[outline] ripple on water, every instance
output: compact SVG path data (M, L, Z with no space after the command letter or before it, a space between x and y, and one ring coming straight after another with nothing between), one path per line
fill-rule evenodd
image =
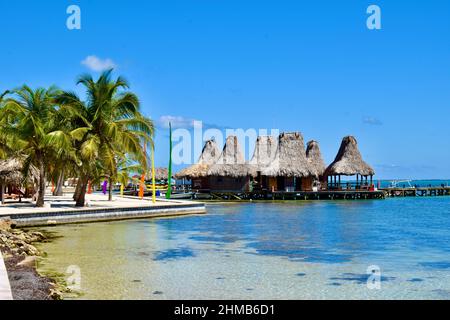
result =
M439 269L443 270L450 269L450 262L446 261L439 261L435 262L420 262L419 265L428 268L435 269Z
M345 281L354 282L360 284L366 284L368 280L370 275L366 274L348 273L343 273L341 276L337 277L330 277L329 280L340 281ZM380 280L383 281L391 281L397 279L394 277L384 276L380 276Z
M413 278L411 279L406 280L409 282L423 282L424 280L425 279L417 278Z
M183 258L194 257L195 255L193 251L188 248L176 248L174 249L170 249L162 251L159 251L155 253L153 259L154 261L173 260Z

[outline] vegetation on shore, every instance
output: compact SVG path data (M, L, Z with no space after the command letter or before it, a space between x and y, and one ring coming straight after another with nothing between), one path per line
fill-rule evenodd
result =
M83 75L78 79L77 84L83 86L87 94L84 100L72 91L65 91L54 87L33 89L25 85L0 95L0 159L15 157L23 159L24 166L23 171L25 178L30 166L35 166L39 172L39 183L37 187L36 207L44 207L44 198L47 180L57 181L55 193L59 193L66 177L78 177L74 196L77 206L84 206L88 183L97 183L104 179L109 179L109 199L112 200L112 185L117 182L122 182L127 175L147 166L147 157L142 145L153 145L154 127L152 120L142 114L138 97L130 91L128 82L122 77L112 79L112 69L102 73L96 81L89 75Z

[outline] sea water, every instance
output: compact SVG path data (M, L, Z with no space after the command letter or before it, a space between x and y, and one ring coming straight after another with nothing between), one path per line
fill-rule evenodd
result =
M211 204L207 206L208 214L174 218L136 220L60 226L46 229L61 237L39 246L48 255L39 262L39 272L58 272L73 280L73 270L78 270L79 299L450 299L450 197L380 199L378 200L344 201L300 201Z

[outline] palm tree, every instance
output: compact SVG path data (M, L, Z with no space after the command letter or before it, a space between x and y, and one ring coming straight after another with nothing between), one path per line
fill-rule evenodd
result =
M0 136L6 136L10 140L6 143L12 149L18 150L21 154L25 156L25 168L33 164L39 169L39 177L38 194L35 206L40 207L44 206L44 198L46 186L46 179L50 162L58 155L71 153L72 144L70 132L65 131L58 127L57 116L59 111L54 104L54 97L58 94L58 90L54 86L48 89L40 88L34 90L24 84L24 86L11 92L12 96L4 101L4 105L0 114Z
M1 159L7 158L13 151L14 144L12 140L12 137L4 134L0 134L0 160ZM1 94L0 95L0 113L3 113L4 105L4 97L11 92L7 91L6 91ZM0 119L0 133L2 132L2 127L6 126L8 122L6 118L2 118L4 119Z
M81 125L75 137L79 139L75 145L80 162L79 169L79 182L78 191L74 198L77 206L84 206L85 200L86 187L89 180L98 178L93 172L102 173L109 178L110 186L118 175L118 159L126 156L143 166L147 166L146 155L141 144L153 144L154 127L152 121L141 114L139 101L136 95L128 91L129 86L126 80L120 76L114 81L111 76L113 70L109 70L102 73L96 82L90 75L84 75L80 77L77 83L83 85L86 90L86 101L84 102L74 92L63 92L55 99L59 105L68 107L72 110L76 110L78 121ZM108 199L113 200L111 191Z

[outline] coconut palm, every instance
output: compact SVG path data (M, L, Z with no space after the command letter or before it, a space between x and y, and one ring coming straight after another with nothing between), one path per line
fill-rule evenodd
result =
M11 92L12 96L5 99L0 116L0 136L9 137L6 143L12 150L16 150L25 157L24 166L24 172L32 164L38 168L39 172L39 177L38 194L35 206L40 207L44 206L44 198L46 186L46 180L49 164L59 155L66 154L70 154L72 148L71 133L64 130L60 126L58 114L60 111L55 105L54 98L59 92L54 86L48 89L40 88L34 90L25 85L24 86Z
M6 141L6 139L7 137L2 135L1 137L0 135L0 159L5 158L7 153L6 151L8 148ZM10 92L6 91L4 93L0 94L0 112L2 112L4 95L5 96ZM2 125L2 123L0 123L0 128Z
M75 194L76 206L84 206L86 187L89 180L98 178L93 172L109 177L110 186L117 175L118 159L126 156L143 166L147 165L146 160L147 158L141 144L153 144L154 127L152 121L140 113L140 104L136 95L128 91L129 86L125 78L119 77L115 80L111 79L112 69L102 73L96 81L89 75L82 75L76 84L83 85L86 90L86 101L82 101L78 95L72 92L62 92L56 99L57 103L77 112L77 116L80 126L76 136L79 141L75 144L80 162L79 169L79 194ZM108 199L112 200L111 191Z

